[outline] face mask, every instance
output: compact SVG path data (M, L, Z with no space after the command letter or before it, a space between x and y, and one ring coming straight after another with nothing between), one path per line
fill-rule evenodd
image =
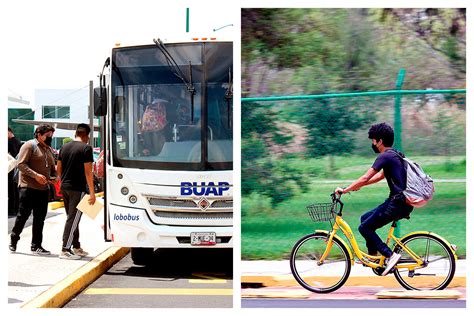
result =
M46 139L44 141L45 144L49 146L51 146L52 142L52 137L46 137Z
M380 152L376 145L372 144L372 148L375 153L380 153Z

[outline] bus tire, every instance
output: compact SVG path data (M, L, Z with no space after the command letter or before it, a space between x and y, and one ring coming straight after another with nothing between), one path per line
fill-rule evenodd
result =
M153 253L154 249L152 248L131 248L131 256L132 260L135 265L146 265L151 262L152 256L153 258Z

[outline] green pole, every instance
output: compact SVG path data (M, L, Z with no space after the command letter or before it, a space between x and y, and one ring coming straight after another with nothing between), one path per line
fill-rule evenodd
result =
M186 8L186 33L189 33L189 8Z
M394 140L395 146L401 151L403 151L402 136L402 115L401 106L402 108L401 99L401 95L395 95L394 120ZM401 68L399 72L396 83L396 89L401 91L404 80L405 74L405 69Z
M394 143L398 150L403 151L402 134L402 110L401 95L395 95L394 119ZM399 71L396 83L396 89L401 91L404 80L405 74L405 69L401 68ZM394 234L398 239L400 236L400 222L398 222L394 230Z

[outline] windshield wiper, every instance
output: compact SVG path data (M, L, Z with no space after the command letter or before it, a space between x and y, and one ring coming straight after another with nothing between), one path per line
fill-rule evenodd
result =
M169 68L175 76L179 78L184 84L187 90L191 96L191 124L193 124L194 116L194 95L196 94L196 90L193 83L192 76L192 68L191 61L189 61L189 75L190 79L188 82L185 78L185 76L171 54L166 48L163 42L158 38L153 40L158 48L162 53L166 59Z
M230 103L233 97L233 80L232 76L231 67L229 67L229 79L228 86L224 95L225 98L227 103L228 124L228 128L232 127L231 126Z

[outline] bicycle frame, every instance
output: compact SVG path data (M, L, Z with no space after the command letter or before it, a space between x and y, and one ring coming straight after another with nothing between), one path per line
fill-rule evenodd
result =
M376 256L370 255L360 250L357 242L350 226L340 215L337 215L332 230L330 231L326 249L319 261L319 264L322 264L332 248L333 241L339 228L348 239L353 251L357 258L366 266L373 268L380 268L384 266L385 257L381 255ZM399 238L398 238L393 234L395 226L393 224L389 230L386 242L388 245L392 239L397 246L404 250L414 261L407 263L400 262L395 267L398 269L407 269L412 270L418 267L422 267L424 263L423 259L410 249L401 243ZM371 260L379 261L377 262L372 262ZM351 252L350 247L347 251Z

